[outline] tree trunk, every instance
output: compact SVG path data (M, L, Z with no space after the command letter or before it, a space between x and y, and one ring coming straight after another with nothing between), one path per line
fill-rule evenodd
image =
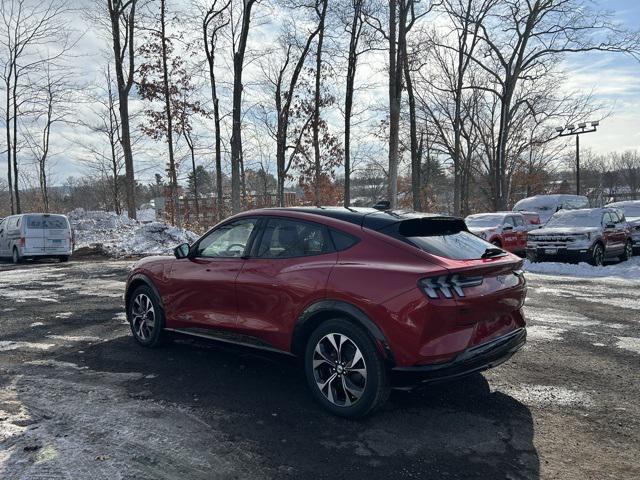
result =
M353 19L351 27L347 70L345 99L345 121L344 144L344 206L349 208L351 201L350 197L351 175L351 157L350 153L351 125L351 121L353 102L355 77L356 73L358 56L357 51L360 35L360 30L362 23L360 17L362 9L362 0L355 0L353 3Z
M14 74L12 91L13 113L13 142L12 146L7 148L12 148L13 166L14 195L15 199L15 214L21 214L21 207L19 187L18 160L17 162L17 118L18 113L17 100L17 66L14 66Z
M314 160L314 201L316 206L320 206L321 202L320 193L320 182L322 170L319 133L320 115L321 87L322 53L324 38L326 12L328 0L323 0L319 20L319 29L316 56L315 88L314 93L314 109L313 132Z
M400 98L398 94L401 90L400 80L397 75L397 0L389 0L389 150L388 155L389 159L388 174L389 178L388 191L388 195L391 208L397 208L397 184L399 153L399 136Z
M126 54L122 51L120 34L121 10L122 6L119 1L115 6L108 0L108 4L110 15L118 95L121 133L120 140L122 146L125 163L126 193L127 210L129 218L136 219L135 178L131 141L128 102L129 91L133 83L134 55L134 32L136 0L132 0L129 14L126 20L127 37ZM124 73L124 55L126 55L129 65L129 70L126 80Z
M405 42L404 46L405 50L403 55L404 65L404 75L409 105L410 142L411 169L413 208L416 211L422 211L421 192L421 163L417 130L416 105L407 52Z
M167 125L167 131L166 131L169 154L169 166L168 170L170 185L170 198L172 209L170 219L172 224L181 225L181 213L178 209L178 189L177 176L174 153L173 138L173 117L172 113L168 69L167 46L165 12L166 14L166 5L165 0L161 0L161 10L160 14L161 32L162 61L163 75L163 85Z
M251 10L256 0L245 0L242 16L242 25L239 39L238 40L238 50L234 52L233 63L234 72L233 87L232 133L231 138L231 181L232 211L234 214L239 212L241 208L241 190L240 166L242 155L241 122L242 96L243 87L242 80L245 53L251 18Z
M7 150L7 174L10 204L10 211L12 215L15 214L15 210L13 188L12 161L12 146L11 130L10 126L11 124L10 93L11 89L10 80L10 73L5 81L6 97L5 120L6 128Z

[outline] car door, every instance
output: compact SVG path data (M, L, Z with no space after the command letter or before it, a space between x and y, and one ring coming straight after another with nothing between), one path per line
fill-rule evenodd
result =
M270 217L265 225L237 279L237 288L239 300L238 323L239 332L257 337L280 349L288 350L291 333L299 314L309 305L325 297L326 282L333 267L337 261L337 256L327 228L323 225L291 218Z
M510 215L505 217L503 221L502 228L503 248L509 251L517 250L517 233L515 230L515 223L513 217Z
M605 243L605 251L608 256L618 251L619 247L618 243L617 234L615 226L615 220L610 212L604 212L602 222L604 245Z
M612 211L611 215L615 225L615 231L616 243L617 249L621 252L624 250L627 239L627 227L626 220L623 214L619 211Z
M513 217L515 226L516 238L516 244L515 251L522 252L526 250L528 234L523 215L514 215Z
M236 279L245 261L245 253L255 233L259 222L257 218L243 218L224 224L209 232L191 247L191 251L188 257L174 261L171 268L169 283L172 291L166 295L165 301L169 326L176 328L234 328L237 318L237 302Z

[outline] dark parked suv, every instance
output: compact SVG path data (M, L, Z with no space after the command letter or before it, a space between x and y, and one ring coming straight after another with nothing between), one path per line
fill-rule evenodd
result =
M522 260L469 233L463 220L450 217L370 209L320 208L252 210L235 216L216 226L192 245L177 246L174 257L149 257L138 262L128 278L126 293L127 316L135 339L144 346L157 346L169 332L178 332L291 353L302 358L312 396L331 412L348 417L360 417L383 405L391 386L410 386L429 381L457 377L493 367L507 360L525 343L526 331L522 308L527 288L521 269Z

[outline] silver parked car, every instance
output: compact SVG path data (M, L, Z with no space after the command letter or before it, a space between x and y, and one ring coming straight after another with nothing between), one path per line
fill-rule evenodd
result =
M554 214L543 228L529 232L527 247L528 257L535 261L551 260L556 261L586 261L594 265L602 265L605 260L616 258L623 260L629 259L633 255L631 232L622 211L614 208L592 208L594 209L561 210Z
M623 211L627 221L631 230L631 236L635 255L640 253L640 200L633 200L631 201L624 201L608 204L607 207L619 209Z
M30 214L14 215L7 217L0 222L0 257L11 258L15 264L26 258L57 258L61 261L67 261L72 253L72 233L68 218L63 215L34 213Z

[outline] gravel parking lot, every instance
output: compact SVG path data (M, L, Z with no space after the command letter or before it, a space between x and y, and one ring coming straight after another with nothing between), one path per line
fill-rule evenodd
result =
M132 340L123 313L122 294L130 261L87 261L0 266L0 479L231 478L349 478L626 479L640 479L640 281L610 277L592 279L528 274L530 288L526 309L529 322L529 341L525 348L509 362L492 371L411 393L395 392L382 412L362 422L345 421L325 413L313 403L300 369L292 358L205 341L180 338L158 350L141 349Z

